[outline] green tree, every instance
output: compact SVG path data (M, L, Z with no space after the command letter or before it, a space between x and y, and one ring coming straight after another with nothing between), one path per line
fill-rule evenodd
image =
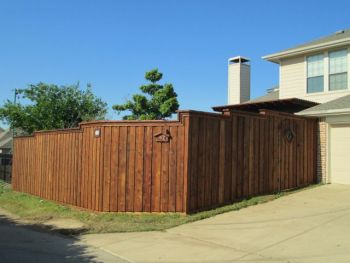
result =
M30 85L26 88L17 90L18 96L25 100L24 104L12 102L8 99L0 109L0 119L9 124L11 128L18 130L26 134L30 134L38 130L45 130L77 127L80 122L85 121L104 119L107 112L107 104L93 94L89 84L85 90L79 90L79 84L67 86L59 86L50 84L40 83L36 85Z
M157 83L162 79L163 74L158 71L158 69L154 69L150 71L145 73L145 79L151 82L145 85L141 85L140 89L145 95L140 94L136 94L132 96L132 100L127 100L124 104L118 105L114 105L113 108L115 110L119 113L123 111L129 111L132 113L124 116L123 119L128 120L149 120L164 119L170 116L178 110L179 106L177 99L177 95L175 92L172 84L167 84L161 85Z

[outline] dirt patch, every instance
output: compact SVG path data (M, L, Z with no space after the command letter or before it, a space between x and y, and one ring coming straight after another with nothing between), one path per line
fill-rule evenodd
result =
M56 219L51 219L46 221L41 224L46 227L47 227L51 230L57 231L63 234L71 234L69 235L79 234L86 231L86 226L81 222L77 220L70 218L54 218Z
M56 218L47 221L43 223L45 225L60 229L80 229L85 227L85 225L81 222L77 220L69 218Z

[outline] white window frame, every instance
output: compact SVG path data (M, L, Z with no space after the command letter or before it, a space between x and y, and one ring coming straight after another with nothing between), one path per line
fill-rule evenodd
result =
M316 55L322 53L322 52L317 52L310 54L304 55L304 74L305 72L304 79L304 95L307 96L311 96L316 95L314 96L325 94L342 93L346 93L350 92L350 47L346 48L340 48L328 50L323 52L324 57L324 90L320 92L308 93L307 90L307 81L308 77L307 64L307 59L309 56ZM347 89L339 90L329 90L329 52L340 50L343 50L341 49L345 49L347 50L348 72L348 87Z
M328 62L327 60L328 65L327 69L328 77L327 75L328 79L327 86L328 84L328 90L329 92L338 91L346 91L350 89L349 82L349 49L347 48L343 48L341 49L331 50L327 52L327 54ZM333 74L330 74L330 65L329 54L330 52L343 51L341 50L346 50L347 69L346 74L347 72L347 88L345 89L334 90L330 90L329 81L329 76ZM341 72L344 73L346 72Z
M322 94L326 92L326 89L328 92L328 85L327 83L326 85L326 80L328 84L328 75L327 76L325 75L327 66L325 63L327 61L328 64L328 53L326 52L314 52L316 53L305 55L304 58L304 62L305 80L305 85L304 92L305 90L305 95L309 95L309 96ZM323 86L323 91L308 93L308 60L307 62L308 57L315 55L319 55L317 54L322 54L323 56L323 65L324 69L323 80L324 81ZM325 59L327 55L327 60L325 60ZM327 68L327 72L328 74L328 69Z

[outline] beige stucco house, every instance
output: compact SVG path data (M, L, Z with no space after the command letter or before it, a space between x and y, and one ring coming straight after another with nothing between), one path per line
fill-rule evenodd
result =
M279 86L269 91L267 95L253 100L246 99L238 101L230 98L230 90L235 90L235 87L230 87L230 83L234 83L231 79L230 64L236 62L229 60L229 102L242 103L240 104L263 101L269 101L294 98L320 103L318 105L296 113L305 116L311 116L319 118L319 125L318 138L319 142L318 153L318 172L319 180L326 183L331 183L350 184L350 79L347 74L350 68L350 30L341 30L329 36L262 57L264 59L279 65ZM245 59L242 63L248 64L244 66L249 68L248 59ZM250 88L242 86L241 89Z

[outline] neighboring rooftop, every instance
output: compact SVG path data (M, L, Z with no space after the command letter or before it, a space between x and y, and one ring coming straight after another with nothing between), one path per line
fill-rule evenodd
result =
M265 59L272 62L279 63L279 59L292 56L303 54L307 52L321 50L329 47L333 47L346 45L350 44L350 29L346 29L344 30L340 30L332 34L322 38L299 45L295 46L296 47L286 49L279 52L264 56L263 59Z
M10 129L8 129L0 131L0 148L6 148L11 149L12 147L12 133Z
M268 92L264 95L248 101L244 103L260 102L263 102L277 100L279 99L279 87L277 86L272 88L266 91Z
M212 107L214 111L222 112L227 111L234 110L239 111L258 112L263 109L270 110L285 112L290 113L296 113L311 107L318 105L318 103L300 99L294 98L288 99L279 99L270 101L252 102L247 102L242 104L228 105Z
M0 142L0 148L4 148L11 149L12 147L12 138L8 138Z
M317 116L321 116L334 114L345 113L349 113L350 115L350 95L346 95L346 96L341 97L331 101L315 106L304 110L298 113L298 114L302 115Z

